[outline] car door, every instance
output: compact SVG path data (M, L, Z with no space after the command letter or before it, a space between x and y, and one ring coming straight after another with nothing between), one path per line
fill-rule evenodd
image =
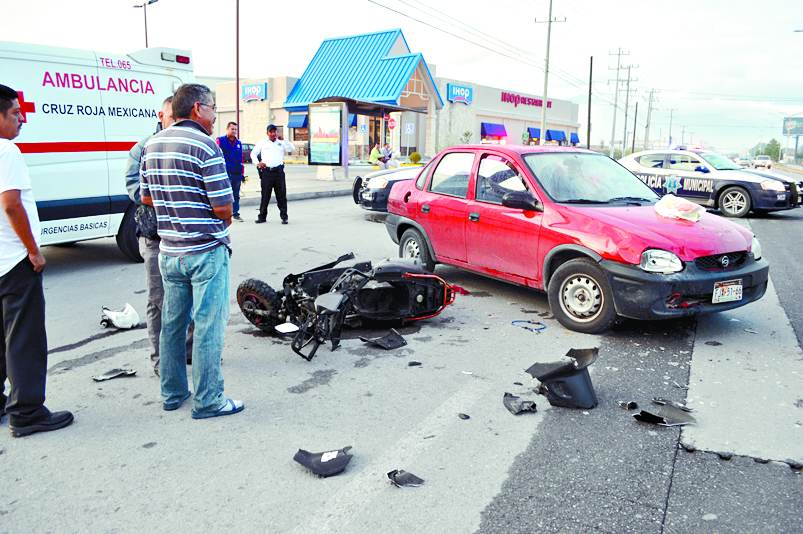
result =
M473 190L473 199L469 201L466 228L466 247L468 263L474 266L532 280L537 280L537 255L543 213L510 208L502 206L502 199L507 192L524 191L535 196L524 175L516 164L505 156L492 153L483 153L480 158Z
M467 218L468 192L470 177L474 166L475 154L471 152L449 152L441 157L433 171L427 187L421 194L416 219L426 231L438 260L449 259L458 262L466 262L465 223Z
M629 168L638 178L659 195L664 195L667 191L665 187L666 183L666 172L664 166L666 152L645 154L635 158L636 164L635 168ZM671 187L673 184L667 184Z
M669 152L666 185L666 192L706 205L711 204L710 200L714 193L714 180L709 177L709 173L697 169L702 167L709 168L702 159L693 154ZM669 186L676 184L675 189Z

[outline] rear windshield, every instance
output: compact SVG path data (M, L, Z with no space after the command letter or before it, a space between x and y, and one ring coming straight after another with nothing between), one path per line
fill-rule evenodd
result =
M656 201L660 198L635 175L608 157L600 154L582 153L535 153L522 156L533 175L547 194L556 202L580 202L599 203L608 202L612 199L631 198L638 198L650 201Z

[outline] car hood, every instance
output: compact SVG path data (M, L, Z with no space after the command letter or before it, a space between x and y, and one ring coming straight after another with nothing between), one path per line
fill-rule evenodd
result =
M767 179L772 179L784 182L792 182L795 181L783 176L771 174L765 171L763 172L756 170L742 169L744 170L722 171L721 172L733 173L740 176L738 179L748 179L741 177L745 175L750 175L750 180L759 183Z
M697 257L748 250L752 243L753 234L737 224L717 215L703 213L700 221L694 222L660 216L653 206L621 206L599 207L566 206L556 205L552 228L567 234L574 235L578 243L590 248L605 258L637 265L643 251L648 248L663 249L674 253L683 261L692 261Z

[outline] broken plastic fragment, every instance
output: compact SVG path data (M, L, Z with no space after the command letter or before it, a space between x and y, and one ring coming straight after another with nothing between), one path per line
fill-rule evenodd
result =
M423 485L425 481L422 479L414 475L403 470L394 470L387 473L387 475L391 482L398 487L417 487Z
M103 306L102 311L101 326L105 328L113 325L114 326L121 329L129 329L138 326L140 319L137 313L129 303L127 303L122 311L115 311Z
M299 326L295 324L290 322L286 322L275 327L275 331L279 333L284 334L296 332L299 330Z
M620 405L623 409L633 410L638 409L638 405L635 401L632 401L628 402L621 402Z
M462 287L456 285L451 285L455 292L462 295L466 295L470 294L468 290L467 290Z
M696 423L696 419L685 411L670 404L663 404L656 415L643 410L638 414L632 416L639 421L655 424L662 426L678 426Z
M414 360L409 362L408 361L408 366L420 366L423 364L419 361Z
M517 415L523 412L536 412L536 403L532 401L523 400L519 397L507 392L504 395L503 402L505 406L512 414Z
M130 376L134 376L136 373L136 371L132 369L127 370L121 369L113 369L100 375L96 375L92 376L92 379L97 382L104 381L119 377Z
M693 411L692 409L684 404L676 402L659 397L656 397L652 399L653 404L664 405L669 405L684 411L689 412Z
M582 408L589 409L597 405L598 401L587 369L598 357L598 348L590 349L570 349L566 356L571 360L546 363L535 363L525 371L541 382L545 388L548 401L552 406Z
M458 417L461 419L466 420L470 419L470 416L466 414L462 413L458 413Z
M379 346L387 350L390 350L404 346L407 344L403 337L396 330L392 328L389 334L383 337L370 339L360 336L360 339L365 342Z
M322 477L328 477L342 472L348 464L353 456L347 453L352 447L349 446L342 449L318 453L311 453L300 448L293 459L300 464L309 469L315 474Z

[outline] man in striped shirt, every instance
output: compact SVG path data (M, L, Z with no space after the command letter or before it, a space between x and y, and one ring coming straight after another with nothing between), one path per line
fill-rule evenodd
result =
M185 83L174 94L172 105L175 124L153 136L144 146L141 168L141 201L155 208L160 245L159 264L164 284L164 295L160 344L160 375L163 410L177 410L190 397L185 364L185 341L189 322L195 320L192 375L195 393L192 417L197 419L237 413L244 407L242 402L226 398L220 365L226 325L229 317L229 273L230 240L228 227L231 223L233 196L222 152L211 136L216 109L209 89L202 85Z

